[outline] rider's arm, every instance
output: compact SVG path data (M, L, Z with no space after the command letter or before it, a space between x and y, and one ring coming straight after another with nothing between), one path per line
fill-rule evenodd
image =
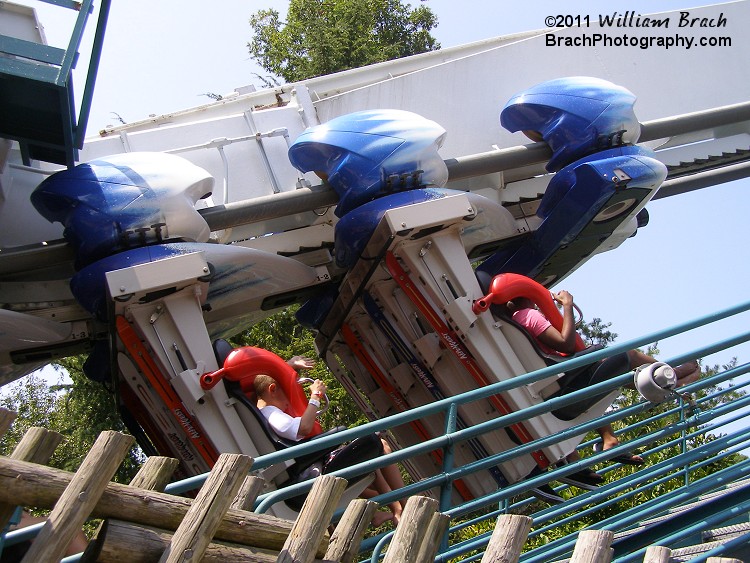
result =
M301 418L298 433L298 439L306 437L313 429L319 407L319 403L323 395L326 391L326 387L324 382L320 380L315 380L310 387L312 401L318 401L317 405L312 402L309 402Z
M573 298L571 294L566 291L561 291L555 295L555 299L562 305L563 322L561 330L558 331L554 326L550 326L537 336L538 340L546 346L565 354L571 354L575 352L576 337L574 313L573 310Z

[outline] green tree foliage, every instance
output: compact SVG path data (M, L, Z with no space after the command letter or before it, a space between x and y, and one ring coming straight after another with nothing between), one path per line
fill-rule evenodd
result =
M592 322L582 324L580 328L580 333L585 341L589 345L606 345L615 341L618 335L609 330L611 323L605 323L599 318L593 318Z
M58 368L62 380L62 367L66 370L72 382L49 386L46 380L38 375L32 374L8 386L0 399L0 405L17 413L17 417L13 425L0 443L0 455L9 455L29 427L36 426L41 427L63 434L64 440L54 453L49 465L72 472L76 471L101 432L107 430L126 431L115 407L113 395L100 384L88 380L80 369L84 358L73 357L60 361ZM113 479L119 482L129 482L136 472L142 457L138 448L133 447Z
M287 81L292 82L438 49L440 45L429 33L437 24L437 18L427 6L420 6L414 9L398 0L291 0L286 21L282 21L279 13L272 9L260 10L249 19L254 36L248 44L250 54L263 68Z

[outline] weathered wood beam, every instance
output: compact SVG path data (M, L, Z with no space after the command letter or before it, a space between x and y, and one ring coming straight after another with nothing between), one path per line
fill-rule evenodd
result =
M93 509L91 516L101 518L115 518L175 531L192 503L192 499L137 488L127 485L108 483L99 501ZM0 502L4 502L52 508L74 475L65 471L7 458L0 458ZM292 522L268 515L230 509L224 517L215 535L218 539L277 551L281 549L292 528ZM322 557L327 546L327 541L321 543L317 556Z

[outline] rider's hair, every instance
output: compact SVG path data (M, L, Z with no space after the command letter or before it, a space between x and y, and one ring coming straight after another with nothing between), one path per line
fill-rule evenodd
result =
M254 377L253 385L254 391L257 398L262 398L268 390L271 384L276 383L276 380L270 376L265 374L259 374Z

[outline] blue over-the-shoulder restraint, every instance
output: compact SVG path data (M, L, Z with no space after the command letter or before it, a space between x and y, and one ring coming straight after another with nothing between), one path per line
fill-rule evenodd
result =
M213 177L203 169L178 156L161 153L136 152L105 157L58 172L43 181L31 195L32 205L50 222L58 221L64 225L64 237L76 252L76 267L80 268L99 259L123 250L171 240L207 242L210 232L207 223L195 209L196 200L210 196L213 185Z
M301 172L317 172L336 191L340 199L334 214L340 217L363 204L388 194L426 186L444 186L448 177L447 167L437 152L445 137L445 130L435 122L408 111L386 109L362 111L340 116L320 125L309 128L297 138L288 151L290 162Z
M640 126L633 109L637 97L625 88L601 79L589 77L567 77L543 82L512 97L501 112L500 121L502 126L512 132L522 131L534 132L542 137L554 152L546 167L548 171L557 171L569 164L589 154L618 146L636 143L640 135Z
M654 158L651 150L636 146L626 146L590 155L571 164L556 174L550 182L537 212L544 220L538 228L521 246L496 252L476 268L480 281L490 279L499 273L512 272L535 278L553 259L560 271L566 271L584 256L589 254L621 224L629 214L633 214L640 203L660 186L668 173L664 164Z

